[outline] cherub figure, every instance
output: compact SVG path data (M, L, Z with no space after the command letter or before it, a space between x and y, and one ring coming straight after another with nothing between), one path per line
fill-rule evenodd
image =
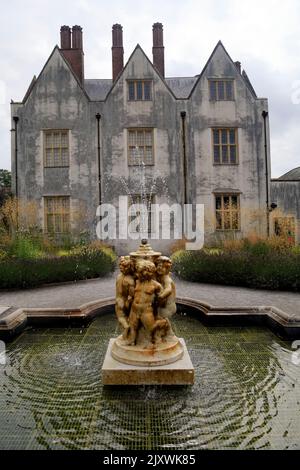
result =
M125 331L123 336L126 337L129 330L129 326L128 319L131 305L133 300L135 285L135 280L133 274L133 267L132 262L129 256L122 256L119 261L119 265L121 273L118 276L116 282L116 298L115 311L119 322L123 327Z
M155 280L156 272L156 265L151 261L145 260L141 260L136 263L136 269L137 279L135 289L134 298L129 317L130 332L128 338L129 344L133 345L136 344L137 336L140 325L141 323L149 334L150 334L152 344L157 338L157 332L160 331L162 335L167 333L168 327L168 322L164 319L156 319L153 306L155 301L162 290L161 284Z
M165 256L160 256L157 262L157 267L156 271L157 275L157 279L162 286L162 290L158 296L158 317L165 318L169 319L172 315L176 313L176 292L175 285L170 275L170 271L172 266L172 262L171 259Z

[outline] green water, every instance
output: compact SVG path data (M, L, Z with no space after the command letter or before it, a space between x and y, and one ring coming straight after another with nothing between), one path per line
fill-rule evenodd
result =
M45 329L27 330L13 342L7 345L7 365L0 365L0 449L210 449L249 448L300 449L300 365L293 364L291 342L282 341L269 330L263 327L206 327L197 319L183 315L175 315L173 323L176 334L185 338L196 373L195 385L191 387L129 387L125 388L101 387L101 367L109 338L117 335L115 316L111 314L97 318L87 329Z

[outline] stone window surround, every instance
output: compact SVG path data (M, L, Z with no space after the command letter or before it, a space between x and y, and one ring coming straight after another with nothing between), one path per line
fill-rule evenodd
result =
M127 100L130 102L142 101L146 101L147 102L152 101L153 97L153 79L151 78L143 78L139 79L135 78L129 78L126 80L127 84ZM142 96L141 98L137 98L138 94L138 83L142 83ZM145 98L145 83L149 84L149 92L150 96L149 98ZM134 98L130 98L130 84L134 83Z
M43 156L44 168L69 168L70 164L70 130L65 128L60 128L62 129L57 128L53 129L48 128L46 129L42 129L43 149ZM52 147L47 147L47 135L54 134L56 133L60 134L60 144L56 148L52 143ZM60 163L55 165L54 149L59 149L59 155ZM47 158L46 151L51 148L52 150L51 160L52 160L51 164L47 163ZM62 149L67 149L67 162L63 163L64 158L62 154ZM62 134L67 134L67 144L65 145L62 144Z
M143 131L144 133L149 131L149 134L151 131L152 141L152 152L151 161L147 161L145 158L145 166L154 166L155 162L155 150L154 152L155 147L154 128L152 127L127 127L126 130L126 139L127 159L127 163L129 167L134 166L140 166L142 162L134 161L132 159L130 153L132 148L143 148L144 155L145 157L145 149L151 146L149 145L145 145L145 143L142 145L138 146L136 141L136 145L130 145L130 138L129 136L130 132L134 132L138 133L139 131Z
M239 165L239 127L236 126L220 125L211 127L211 138L212 152L213 166L234 166ZM219 144L215 144L214 139L214 131L221 131L226 130L227 132L231 130L235 130L235 143L230 145L230 141L227 140L225 145L227 148L228 162L223 162L222 149L222 141L219 140ZM234 163L230 161L230 149L231 145L235 147L235 156L236 160ZM215 162L215 146L219 146L220 163Z
M208 80L208 90L209 100L212 102L222 102L227 101L231 102L235 101L235 78L233 77L209 77ZM218 87L217 83L223 83L224 98L219 98L220 91ZM232 86L231 87L232 95L231 97L227 97L228 91L226 87L226 82L231 82ZM216 83L215 93L215 97L212 97L212 83Z
M61 194L57 195L43 195L43 202L44 224L44 232L52 234L64 234L69 232L71 224L71 199L70 195L64 195ZM63 215L67 215L67 227L68 226L67 230L58 231L54 229L52 232L48 230L48 215L53 215L60 216L60 221L58 224L65 224L66 222L63 222L62 217ZM54 200L63 200L67 201L67 212L64 211L63 205L56 211L48 212L48 204L51 199ZM57 224L54 219L54 225Z
M217 190L213 192L214 198L215 227L215 231L218 233L223 232L237 232L241 231L241 192L237 190L236 191L230 190ZM231 206L229 209L224 208L224 198L228 196L231 204L231 198L236 196L237 200L237 208L233 210ZM224 228L224 218L226 212L230 215L230 228ZM238 215L238 228L232 228L233 222L232 216L234 213ZM221 228L217 228L217 213L220 213L222 226ZM217 209L217 197L221 198L221 209Z

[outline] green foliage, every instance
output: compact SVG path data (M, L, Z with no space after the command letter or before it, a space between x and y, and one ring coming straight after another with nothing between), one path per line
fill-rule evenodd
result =
M73 254L68 256L30 259L10 258L0 258L0 289L17 288L27 288L34 287L48 283L53 283L78 280L100 277L104 276L111 272L115 269L116 257L112 250L107 248L95 250L87 250Z
M8 172L10 171L4 169L0 169L0 187L3 188L11 188L11 172Z
M205 250L195 251L181 251L174 254L172 258L173 262L173 271L180 277L188 281L228 285L240 286L263 289L281 290L300 291L300 252L292 249L281 251L273 248L266 242L260 242L253 244L245 244L242 249L232 250L225 250L218 252L209 252Z

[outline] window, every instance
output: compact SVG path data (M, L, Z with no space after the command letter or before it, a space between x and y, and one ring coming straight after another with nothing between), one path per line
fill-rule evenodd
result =
M154 163L153 154L153 129L128 129L128 165L139 165L143 164L147 165L151 165Z
M213 129L213 146L214 164L221 164L225 165L230 164L238 164L237 129L235 128L222 128L220 129Z
M240 206L239 195L222 194L222 195L215 195L216 205L216 230L240 230Z
M232 80L226 79L228 80L209 80L209 82L210 100L215 101L230 101L234 100L234 81Z
M138 211L135 211L133 207L134 214L129 214L129 218L128 222L129 224L135 220L134 229L133 227L131 233L134 232L141 233L139 232L151 234L153 224L152 221L154 215L152 212L152 204L154 204L154 194L145 194L142 198L142 195L136 194L131 196L128 200L129 205L140 204L144 204L147 208L147 213L146 217ZM140 223L137 225L137 221Z
M44 163L45 167L69 167L69 138L67 130L54 130L52 131L44 131L44 156L45 154Z
M274 231L276 236L284 238L292 244L295 244L295 218L293 217L278 217L274 219Z
M152 82L149 80L131 80L129 81L128 82L128 97L129 101L147 101L151 100L151 86Z
M69 232L70 228L70 197L44 197L45 207L45 228L46 232L51 233L65 233Z

